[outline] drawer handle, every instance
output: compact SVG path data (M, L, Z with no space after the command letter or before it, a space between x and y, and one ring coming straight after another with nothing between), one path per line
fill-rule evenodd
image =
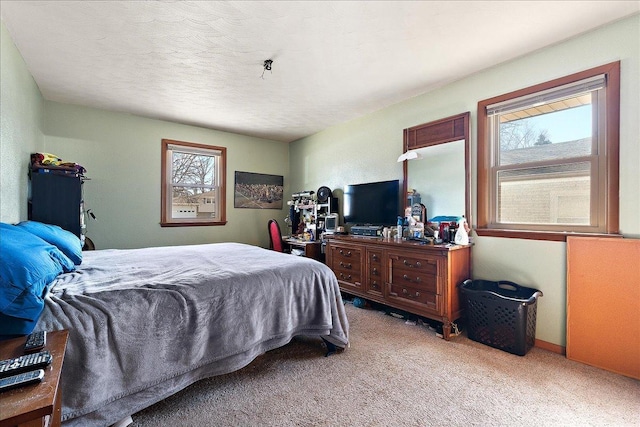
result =
M340 261L339 265L344 268L350 269L352 268L352 264L350 263L345 263L341 261Z
M415 280L413 280L406 274L404 274L403 276L403 280L404 279L411 282L415 281L416 283L420 283L421 281L420 277L416 277Z
M346 276L342 273L340 273L340 278L344 280L351 280L351 277L353 276L349 275Z
M420 294L417 290L414 294L409 293L407 289L405 288L402 289L403 294L410 298L417 298L421 295Z
M379 260L378 259L378 256L375 254L372 255L372 260L375 261Z
M344 252L341 248L339 251L340 254L344 256L349 257L352 255L351 251Z
M377 282L377 281L372 281L371 283L371 287L376 290L380 289L379 288L379 286Z
M418 261L414 264L412 264L405 259L406 260L403 260L404 265L409 267L411 268L415 267L417 268L421 267L421 265L420 261Z
M378 271L377 268L374 267L372 270L372 275L378 275Z

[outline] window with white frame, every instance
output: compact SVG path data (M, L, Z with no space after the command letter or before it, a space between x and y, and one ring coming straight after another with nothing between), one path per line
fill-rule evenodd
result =
M186 142L162 139L162 201L161 226L222 225L226 223L225 212L225 206L226 188L225 184L226 166L226 148Z
M618 232L618 181L619 63L618 62L483 101L478 104L478 234L551 240L563 240L568 233L595 233L612 234Z

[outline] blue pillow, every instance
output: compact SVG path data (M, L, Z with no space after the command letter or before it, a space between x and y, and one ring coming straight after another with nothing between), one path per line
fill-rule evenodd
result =
M0 251L1 255L0 264L0 314L17 319L17 323L21 324L23 328L33 328L44 307L44 298L48 290L48 286L61 272L72 271L75 267L73 262L54 246L34 235L14 225L0 223ZM11 325L3 320L0 325L0 335L15 334L15 330L6 330ZM23 323L18 319L27 320ZM23 330L25 334L31 331Z
M38 319L34 320L30 320L22 319L10 316L6 316L0 312L0 341L29 334L34 331L36 324L37 326Z
M74 234L56 225L50 225L35 221L25 221L16 225L39 237L45 241L55 246L65 254L68 258L72 260L75 265L80 265L82 261L82 247L81 240Z

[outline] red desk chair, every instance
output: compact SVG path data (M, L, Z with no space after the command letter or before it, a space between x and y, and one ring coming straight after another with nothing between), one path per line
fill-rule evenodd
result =
M288 252L287 247L283 241L279 225L275 219L270 219L268 222L268 229L270 240L270 244L269 249L274 250L280 252Z

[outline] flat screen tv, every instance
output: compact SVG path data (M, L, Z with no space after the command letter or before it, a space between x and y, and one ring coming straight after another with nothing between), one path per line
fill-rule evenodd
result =
M400 205L400 181L397 180L349 185L344 186L344 217L345 223L357 225L368 225L387 226L396 224L398 215L402 215Z

